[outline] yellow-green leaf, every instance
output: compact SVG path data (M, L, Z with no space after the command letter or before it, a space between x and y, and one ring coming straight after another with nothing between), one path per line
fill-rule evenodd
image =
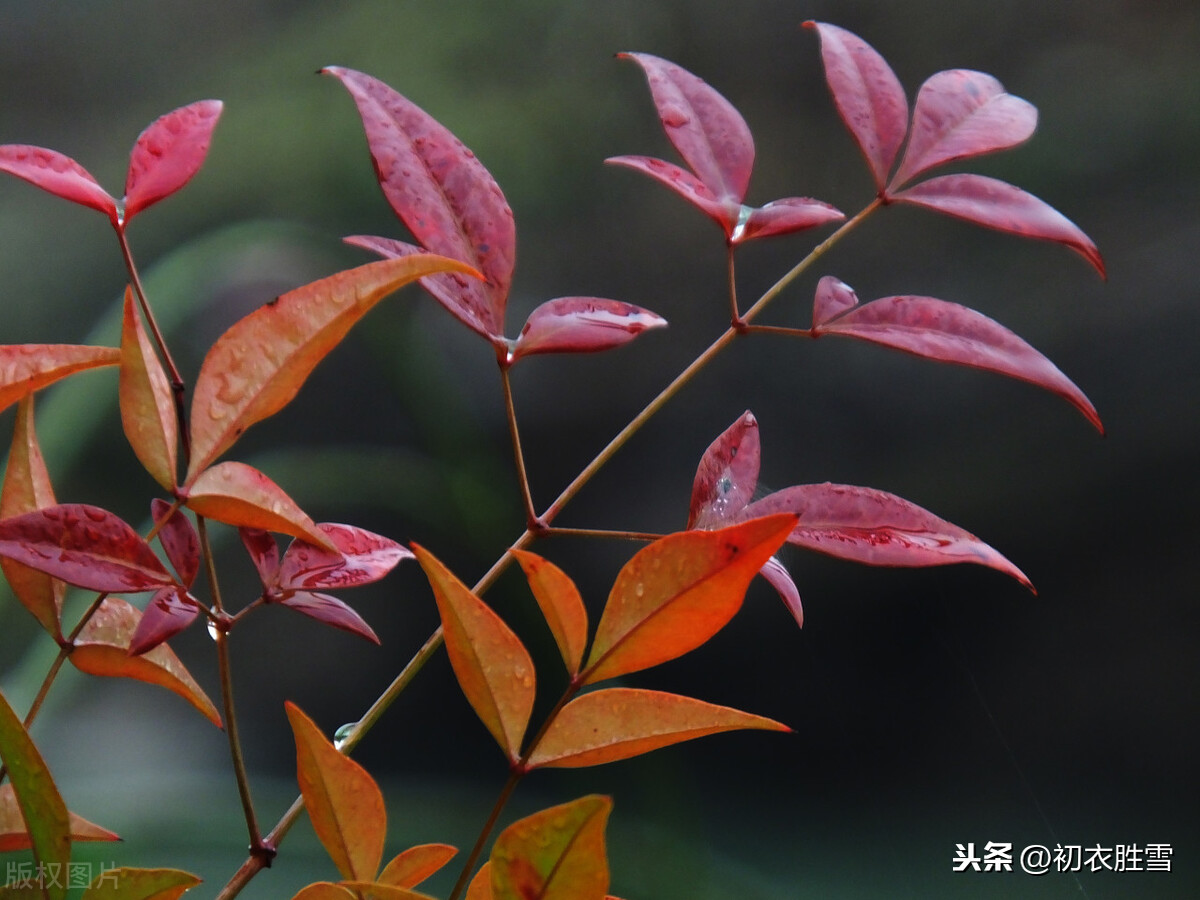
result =
M116 348L76 345L42 344L0 345L0 411L32 393L60 379L80 371L98 367L116 365L119 361L120 351Z
M175 488L178 439L178 422L169 381L146 333L134 303L131 289L127 287L125 294L118 384L120 413L124 432L135 454L150 475L168 492Z
M102 871L83 894L82 900L174 900L201 882L200 878L188 872L172 869L148 869L124 867Z
M587 613L579 592L573 581L562 570L539 555L527 551L514 549L512 553L522 568L561 654L569 674L576 674L582 661L587 639Z
M603 900L610 884L605 842L605 826L613 804L610 798L592 795L572 802L538 812L509 826L497 838L491 854L491 887L494 900Z
M447 864L457 854L457 848L447 844L431 843L411 847L401 852L385 866L377 881L382 884L403 888L412 888L431 876Z

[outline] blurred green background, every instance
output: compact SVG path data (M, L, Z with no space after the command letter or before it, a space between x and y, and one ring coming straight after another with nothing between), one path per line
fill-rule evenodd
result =
M890 209L851 236L775 305L771 323L806 325L816 277L837 274L864 297L922 292L972 306L1003 322L1055 361L1096 403L1110 434L1101 440L1069 405L1026 385L848 343L758 339L737 345L682 393L571 505L559 524L669 531L683 526L695 465L707 444L749 406L761 422L764 482L772 487L828 480L881 487L924 505L986 539L1033 578L1039 596L986 569L872 570L795 551L786 557L806 604L802 633L761 581L730 628L693 655L630 680L779 718L797 735L727 734L597 770L537 774L520 787L511 815L594 791L613 792L613 892L627 898L1200 897L1197 542L1200 537L1199 297L1191 271L1200 243L1200 10L1194 2L1093 0L962 2L444 2L267 0L0 2L0 141L51 146L75 158L119 194L131 142L153 117L197 98L227 103L204 171L181 193L141 216L129 237L184 370L193 376L208 346L234 320L282 291L368 258L339 242L346 233L406 236L377 189L354 106L338 83L310 74L332 63L369 71L425 107L476 152L504 189L518 221L518 267L507 321L512 335L533 306L553 296L595 293L645 305L671 325L607 356L533 359L515 371L516 398L536 500L544 506L609 437L727 324L720 232L674 195L602 159L624 153L670 156L640 72L612 54L633 49L665 56L701 75L741 109L757 139L750 203L808 194L853 213L871 199L871 180L829 102L808 17L853 29L888 58L912 98L924 77L950 66L987 70L1042 112L1033 142L970 167L1016 183L1061 209L1098 243L1109 269L1105 284L1073 253L912 210ZM232 456L263 468L319 521L348 521L427 546L472 582L522 529L491 350L413 288L382 305L315 374L292 407L246 435ZM204 876L210 897L243 859L245 836L223 736L172 695L143 685L101 682L66 672L34 730L71 808L122 834L125 843L76 848L97 865L183 866ZM235 677L261 818L272 824L296 793L283 699L293 699L331 731L359 715L437 625L422 575L409 563L382 584L346 595L384 639L380 649L277 609L256 616L234 635ZM357 753L384 784L391 816L390 853L425 840L470 845L506 772L439 655ZM114 342L124 268L103 219L9 179L0 182L0 342ZM39 427L60 500L102 504L137 523L154 491L119 432L112 371L85 375L39 396ZM1172 873L952 874L955 843L1172 845ZM0 685L19 710L29 702L54 649L10 597L0 603ZM334 871L303 822L243 897L276 899ZM539 546L578 580L595 615L631 546L559 540ZM488 597L544 660L547 690L557 688L554 654L520 579L508 575ZM744 248L740 294L753 299L815 242L799 235ZM216 696L212 646L199 628L173 642L199 681ZM251 569L229 539L221 547L227 597L252 597Z

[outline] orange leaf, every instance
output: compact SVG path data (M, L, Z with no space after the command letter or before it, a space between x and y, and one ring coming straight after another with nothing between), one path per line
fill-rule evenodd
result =
M698 647L718 632L740 608L750 580L785 540L796 522L795 516L786 514L760 518L720 530L679 532L665 537L640 550L618 574L600 621L584 674L584 684L640 670L673 659Z
M492 866L491 883L494 900L604 900L609 883L604 830L613 803L610 798L593 795L536 813L511 825L501 833L494 844L490 859Z
M788 727L773 720L680 695L640 689L613 688L594 691L576 698L559 712L529 760L529 767L578 767L596 765L639 755L661 747L723 731L746 729L790 731Z
M315 832L341 874L346 880L367 881L374 879L381 863L386 829L386 811L382 795L375 781L363 767L337 750L316 725L295 705L289 702L284 705L294 733L297 750L297 778Z
M87 369L118 364L120 351L116 348L74 345L28 344L0 346L0 411L28 395L62 378Z
M291 900L358 900L355 894L346 887L328 882L317 882L306 886L294 896Z
M345 887L354 891L356 897L360 897L364 900L435 900L426 894L376 882L366 882L346 881L341 883Z
M10 450L3 486L0 490L0 518L6 518L57 505L34 425L34 400L30 395L19 402L13 441ZM0 566L15 596L55 638L61 637L61 610L66 588L63 582L6 557L0 557Z
M201 879L190 873L173 869L148 869L124 867L102 871L84 893L81 900L176 900L184 893L200 883Z
M534 553L514 549L512 553L524 571L532 591L550 628L570 675L576 674L582 661L587 639L587 612L577 588L573 582L561 569Z
M74 649L68 657L72 664L81 671L98 676L131 678L164 687L185 699L217 726L221 728L221 720L214 705L168 646L163 644L140 656L130 656L127 648L141 618L141 612L120 598L107 597L74 642Z
M494 900L491 888L491 863L486 861L470 882L466 893L465 900Z
M167 491L174 490L176 477L178 424L170 384L134 306L132 291L128 286L125 293L119 377L119 401L122 424L127 438L136 455L149 474Z
M0 785L0 852L7 852L30 849L31 843L27 827L18 806L14 790L11 784ZM120 841L119 836L73 813L69 813L70 839L74 842L97 842Z
M244 463L228 461L209 468L194 480L187 492L186 505L196 513L226 524L288 534L337 552L332 542L283 490L263 473Z
M377 879L379 883L402 888L412 888L431 876L448 863L457 854L457 849L451 845L433 843L415 846L404 850L389 862Z
M511 761L519 760L521 742L531 714L535 695L535 671L531 657L518 638L492 610L424 548L413 543L412 548L432 587L442 622L447 650L454 672L470 704Z
M248 427L276 413L293 398L316 365L343 339L352 326L380 300L404 285L432 273L455 271L476 275L475 270L460 262L428 254L418 254L408 257L378 261L332 275L286 293L244 317L223 334L208 352L197 378L191 414L192 456L186 480L189 485L214 459L231 446Z

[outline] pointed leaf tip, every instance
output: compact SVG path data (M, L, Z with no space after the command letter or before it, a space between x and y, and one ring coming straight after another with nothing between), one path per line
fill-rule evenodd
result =
M145 129L138 138L131 153L125 188L124 207L124 225L128 223L136 214L181 189L200 169L208 152L212 135L223 107L220 100L203 100L179 108L162 116Z
M578 672L587 642L587 613L578 589L566 573L543 557L528 551L515 549L511 552L521 566L531 589L556 642L569 674L573 675Z
M7 172L59 197L106 214L115 225L118 220L117 201L103 189L92 175L76 161L56 151L36 146L10 144L0 146L0 171Z
M667 321L653 312L625 302L594 297L564 297L544 302L531 313L512 349L512 361L534 354L553 353L586 353L602 351L628 343L645 331L666 326Z
M742 509L751 499L756 488L760 465L760 444L757 419L748 410L710 445L702 456L694 480L687 524L687 528L709 529L730 523L731 517Z

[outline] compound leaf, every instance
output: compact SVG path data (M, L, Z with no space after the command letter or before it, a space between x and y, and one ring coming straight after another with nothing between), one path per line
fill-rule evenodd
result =
M125 188L123 219L126 226L137 213L182 188L200 169L208 152L213 132L223 107L220 100L202 100L177 109L162 116L145 129L138 138L131 153Z
M103 189L92 175L76 161L56 151L36 146L11 144L0 146L0 170L21 178L57 196L104 213L116 224L117 220L117 201Z
M0 412L29 394L56 381L80 371L105 366L118 365L121 351L117 348L73 345L40 344L0 345Z
M178 438L178 422L170 385L134 305L132 290L127 287L125 292L119 375L119 405L124 432L137 457L150 475L168 492L175 488Z
M496 900L604 900L609 883L609 874L605 843L605 828L612 806L611 798L591 795L569 803L543 810L508 826L497 838L490 856L492 897Z
M569 674L574 675L579 671L587 641L587 612L579 592L573 581L559 568L539 555L523 550L513 549L512 553L524 572L531 589L554 638Z

